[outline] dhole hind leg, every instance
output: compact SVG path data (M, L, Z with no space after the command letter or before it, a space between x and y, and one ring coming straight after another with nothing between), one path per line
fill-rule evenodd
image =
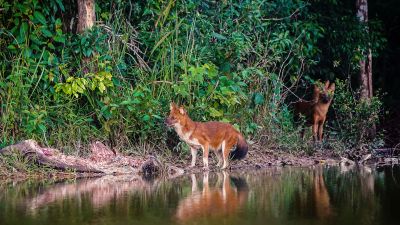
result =
M223 160L222 151L223 150L215 150L214 152L217 158L217 165L215 166L220 167L221 165Z
M225 143L225 140L224 143L222 145L223 161L223 165L221 169L224 169L228 168L229 164L229 155L231 151L235 144L235 142L231 142Z

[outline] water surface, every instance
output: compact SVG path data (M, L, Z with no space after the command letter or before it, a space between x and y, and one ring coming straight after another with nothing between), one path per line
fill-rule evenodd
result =
M152 179L140 179L133 177L105 177L93 179L58 181L0 182L0 225L29 225L66 224L70 225L81 224L210 224L329 224L400 224L400 171L398 167L391 168L373 169L366 167L350 169L335 167L293 168L288 167L254 171L244 171L194 174L172 180Z

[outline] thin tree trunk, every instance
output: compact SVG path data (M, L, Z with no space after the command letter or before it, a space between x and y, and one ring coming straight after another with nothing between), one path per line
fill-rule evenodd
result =
M83 33L84 31L93 27L95 20L95 0L78 0L78 16L77 33ZM89 57L84 57L82 60L81 64L83 73L86 74L90 72L90 66L89 68L90 61L91 61Z
M372 53L370 47L366 52L363 58L360 62L360 73L359 77L361 92L361 100L365 100L369 102L373 96L372 79ZM361 23L368 23L368 0L356 0L357 16ZM367 132L371 138L376 135L376 127L374 123L370 128L367 128ZM365 31L369 33L368 26ZM370 43L365 43L368 44Z
M371 49L368 49L364 58L360 62L360 73L359 78L361 90L361 97L362 99L366 100L370 99L373 95L372 82L372 56ZM357 17L358 17L361 23L367 23L368 21L368 4L367 0L356 0L357 13ZM368 30L365 31L368 32Z
M96 18L95 17L95 0L78 0L78 19L77 32L79 33L83 33L86 29L90 29L94 24Z

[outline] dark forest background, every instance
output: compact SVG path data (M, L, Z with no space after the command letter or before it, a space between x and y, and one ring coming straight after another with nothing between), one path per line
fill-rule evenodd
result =
M395 0L368 0L369 22L361 22L357 16L357 0L269 0L214 1L210 0L147 0L143 1L101 0L28 0L18 1L0 0L0 116L1 147L32 137L45 145L58 147L66 152L74 152L94 140L101 140L116 148L128 150L139 144L148 143L164 148L187 151L186 146L176 145L177 141L165 127L163 121L168 112L169 102L174 101L185 105L191 117L197 121L214 120L229 122L243 132L252 143L259 143L265 147L290 151L315 151L310 138L302 139L299 134L302 128L293 119L293 103L302 98L309 100L313 86L318 80L336 82L336 89L332 106L329 112L322 149L332 149L342 152L365 145L371 150L385 146L393 147L400 141L400 75L400 38L399 3ZM372 72L374 96L364 99L360 82L360 64L370 50L372 55ZM84 4L93 5L93 14L81 10Z

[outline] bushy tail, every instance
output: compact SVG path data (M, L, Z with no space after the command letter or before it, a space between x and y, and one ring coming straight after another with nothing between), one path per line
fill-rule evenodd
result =
M237 144L236 145L236 149L234 151L230 152L230 158L234 160L239 160L245 158L246 154L247 156L248 149L248 145L246 141L245 140L242 135L239 135Z

